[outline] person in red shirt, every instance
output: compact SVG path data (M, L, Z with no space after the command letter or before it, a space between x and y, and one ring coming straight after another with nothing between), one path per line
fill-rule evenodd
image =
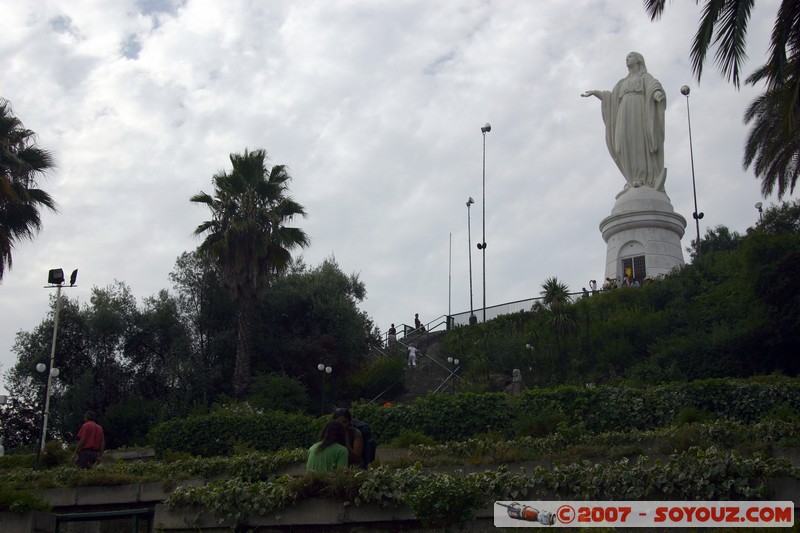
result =
M84 416L84 423L78 431L79 440L72 458L75 464L80 468L88 468L97 463L102 462L102 457L105 447L104 433L102 427L96 423L96 414L92 411L87 411Z

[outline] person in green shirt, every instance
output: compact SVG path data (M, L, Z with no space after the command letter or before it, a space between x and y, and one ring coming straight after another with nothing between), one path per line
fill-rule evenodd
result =
M347 467L349 454L346 444L345 428L339 421L333 420L326 424L321 433L320 437L320 441L311 446L308 452L307 467L308 472L324 473L329 472L341 467Z

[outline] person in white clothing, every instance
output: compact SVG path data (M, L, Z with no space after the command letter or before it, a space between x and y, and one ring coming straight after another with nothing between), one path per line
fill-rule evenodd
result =
M411 367L416 368L416 361L417 349L412 344L408 349L408 366Z

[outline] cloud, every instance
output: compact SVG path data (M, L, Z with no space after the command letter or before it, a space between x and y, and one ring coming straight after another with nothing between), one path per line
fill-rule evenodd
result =
M698 208L706 214L700 230L722 224L741 232L756 221L759 184L740 167L745 128L740 117L758 89L734 90L708 65L701 85L694 81L687 56L701 8L690 3L671 5L660 22L651 23L640 4L617 2L535 2L470 0L462 2L292 2L130 1L120 2L5 2L1 24L2 96L10 100L17 115L57 157L58 168L42 186L58 200L60 213L45 216L42 235L18 246L14 267L0 287L0 362L6 370L14 364L13 337L17 330L31 331L48 313L48 293L42 289L49 268L80 269L79 287L67 294L86 302L92 286L105 287L117 279L127 282L140 300L170 286L168 276L178 255L200 244L191 233L209 214L188 200L193 193L212 190L211 175L229 167L228 155L246 149L265 148L274 164L286 164L292 176L291 193L310 215L297 223L312 237L304 259L313 266L333 254L345 272L358 272L369 293L363 307L382 328L411 321L417 311L425 321L469 308L466 198L472 196L473 285L476 307L482 299L482 254L474 247L483 232L483 123L493 124L486 138L486 293L489 306L537 296L544 279L555 275L575 290L604 274L606 248L598 229L624 182L607 154L598 101L578 96L588 88L609 89L624 73L624 56L639 50L667 92L667 190L677 211L690 221L693 203L685 100L679 86L689 83ZM777 3L772 0L756 6L748 36L749 72L763 59ZM691 224L683 241L684 248L694 236Z

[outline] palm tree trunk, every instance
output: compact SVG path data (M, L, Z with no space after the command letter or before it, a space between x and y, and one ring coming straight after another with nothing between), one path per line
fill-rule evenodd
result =
M237 348L236 359L233 381L234 394L237 400L243 399L249 388L250 378L250 368L252 348L252 312L254 308L254 304L251 298L246 297L241 299L238 314Z

